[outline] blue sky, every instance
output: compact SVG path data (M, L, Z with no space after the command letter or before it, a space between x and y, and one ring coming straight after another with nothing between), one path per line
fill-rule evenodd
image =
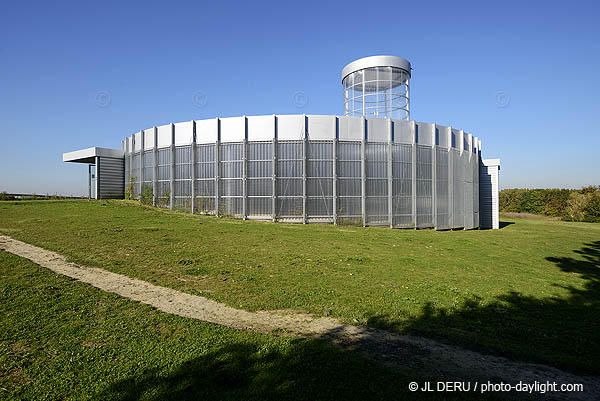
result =
M94 146L119 148L121 140L132 133L151 126L194 119L263 114L342 114L341 68L353 59L378 54L396 55L409 59L414 69L411 84L411 118L460 128L483 139L484 157L501 157L501 187L577 187L600 183L600 135L597 122L600 111L600 7L597 2L396 2L304 2L286 4L281 2L39 2L4 2L0 19L0 191L71 194L78 195L87 193L87 169L84 165L61 163L62 152ZM303 92L309 101L301 108L294 103L294 93ZM200 107L194 101L196 92L206 94L206 105Z

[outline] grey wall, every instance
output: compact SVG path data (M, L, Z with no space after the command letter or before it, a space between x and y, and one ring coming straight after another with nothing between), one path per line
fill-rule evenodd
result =
M96 157L96 173L97 199L115 199L124 198L125 182L125 162L124 158L118 158Z
M480 166L480 184L479 188L480 204L480 227L486 229L499 229L499 162L495 162L496 159L491 159L495 161L482 160Z

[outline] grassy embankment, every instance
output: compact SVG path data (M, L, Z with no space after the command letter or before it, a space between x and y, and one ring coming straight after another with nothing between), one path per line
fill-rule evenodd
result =
M600 224L518 219L500 230L443 232L314 225L275 224L197 216L144 207L121 201L92 202L82 201L58 202L0 202L0 232L63 254L77 262L106 269L186 292L202 295L244 309L298 309L339 318L346 322L387 328L441 339L486 352L600 374L598 333L600 329Z

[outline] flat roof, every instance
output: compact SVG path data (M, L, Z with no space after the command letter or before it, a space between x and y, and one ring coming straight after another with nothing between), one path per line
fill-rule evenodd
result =
M91 164L95 163L95 157L118 158L124 158L124 151L117 149L113 149L98 147L92 147L90 148L83 149L65 153L64 152L62 157L64 162L86 163Z
M410 62L403 58L395 56L382 55L380 56L373 56L361 58L350 63L345 66L342 71L342 82L346 76L354 72L371 67L393 67L402 69L408 72L410 77L412 68Z

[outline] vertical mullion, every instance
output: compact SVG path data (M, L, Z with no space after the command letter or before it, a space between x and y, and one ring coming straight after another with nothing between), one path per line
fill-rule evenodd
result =
M417 129L416 122L413 121L411 125L412 129L412 154L411 158L412 170L411 182L412 188L411 192L412 200L412 217L413 223L415 230L417 227L417 204L416 191L417 187L416 183L417 157L416 159L417 147L416 143L417 141Z
M393 123L390 118L388 121L388 130L389 128L388 137L387 162L388 191L388 216L389 224L390 228L393 228L393 169Z
M221 126L219 117L217 120L217 138L215 144L215 188L214 186L215 194L215 214L218 218L219 215L220 201L220 138L221 140L220 126Z
M195 214L196 208L196 161L197 157L196 153L197 149L196 142L196 123L194 119L192 122L192 139L190 161L190 165L191 169L190 173L191 179L191 212Z
M367 136L366 129L367 120L363 115L362 120L362 133L360 154L361 160L361 210L362 224L364 228L367 224L366 219L367 215L366 206L366 134Z
M158 203L158 161L157 138L158 140L157 128L155 125L153 128L154 141L153 152L153 206L157 207Z
M332 146L332 220L334 225L337 225L337 153L338 131L338 118L334 116L334 123L333 132L334 134Z
M303 157L302 161L303 165L302 180L302 220L303 224L307 224L307 156L308 158L307 149L307 139L308 135L307 131L308 129L307 118L305 114L303 116L304 125L303 140L302 144L303 148Z
M274 114L273 119L273 137L271 146L272 148L272 197L271 201L272 211L272 221L275 222L276 220L276 201L277 197L276 190L276 179L277 157L277 118Z

